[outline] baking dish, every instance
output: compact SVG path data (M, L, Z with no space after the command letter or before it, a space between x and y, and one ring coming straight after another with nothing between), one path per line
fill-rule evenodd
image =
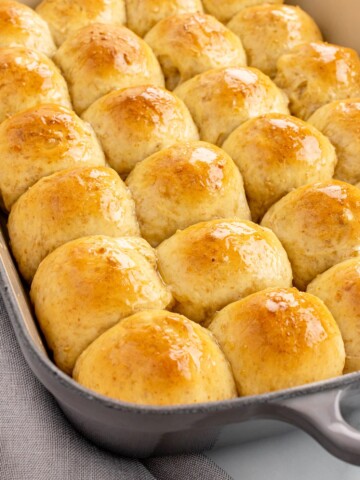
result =
M280 392L216 403L163 408L137 406L111 400L86 389L61 372L49 359L36 326L26 292L22 285L9 251L5 225L3 221L0 237L0 275L3 297L22 351L29 365L37 377L55 398L69 420L77 430L99 446L123 455L141 458L157 455L199 451L277 433L284 429L281 423L269 421L275 420L302 428L315 438L329 451L336 456L353 464L360 465L360 433L345 420L351 415L356 389L360 384L360 373L355 373L328 381ZM326 2L293 2L310 8L310 3L324 6ZM346 8L352 4L359 0L348 0ZM312 7L308 11L319 18ZM323 27L326 23L325 19L319 23ZM34 5L39 2L22 2ZM341 43L350 44L344 38ZM327 0L326 6L333 3Z

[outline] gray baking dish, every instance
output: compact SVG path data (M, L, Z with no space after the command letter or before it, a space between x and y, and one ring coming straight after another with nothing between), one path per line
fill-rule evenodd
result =
M58 369L49 358L36 325L27 294L24 289L11 256L6 238L6 228L2 224L0 235L0 266L1 292L22 352L34 374L54 397L68 419L79 432L99 446L122 455L140 458L152 456L208 450L261 437L278 433L284 430L284 422L302 428L317 440L332 454L347 462L360 466L360 432L351 426L347 421L356 410L356 389L360 384L360 373L350 374L336 379L279 392L222 402L163 408L140 406L111 400L82 387Z

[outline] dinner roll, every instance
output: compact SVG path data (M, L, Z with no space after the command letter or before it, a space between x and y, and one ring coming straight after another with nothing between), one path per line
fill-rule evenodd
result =
M182 229L199 222L216 218L235 217L250 219L250 214L245 195L242 178L236 166L230 157L219 148L204 142L189 142L176 144L153 155L137 165L128 178L126 182L130 189L134 198L142 235L151 245L156 246L162 241L174 234L178 229Z
M27 189L41 178L63 169L79 166L100 166L105 164L105 158L97 139L90 125L78 118L75 113L60 106L50 104L38 106L17 114L0 124L0 191L4 207L9 211L13 204Z
M176 301L175 310L200 323L209 320L215 312L230 303L257 291L273 286L284 287L291 286L292 280L291 267L285 251L276 236L270 231L251 222L238 219L219 219L197 224L178 232L158 247L158 260L159 270L165 281L170 287Z
M57 68L50 59L43 54L23 47L2 47L0 51L0 124L8 117L28 108L44 103L55 103L66 107L71 108L71 104L66 83L64 79Z
M345 345L346 356L345 373L360 370L360 258L354 258L336 265L320 275L308 285L308 292L322 299L333 315L340 329Z
M160 310L138 312L123 320L103 334L88 347L77 360L73 375L75 380L84 386L101 394L117 400L147 405L174 405L226 400L237 397L235 384L229 364L212 335L208 330L180 315Z
M266 74L273 78L276 74L276 67L278 59L294 47L303 43L322 41L322 36L317 26L312 18L299 7L284 5L276 5L266 4L264 5L258 5L241 10L228 24L228 28L240 37L247 55L249 65L258 68Z
M47 23L30 8L24 4L11 0L2 0L0 3L0 47L17 47L21 46L38 51L46 55L51 56L55 53L56 48Z
M125 4L124 0L44 0L37 6L36 10L40 16L46 20L50 28L56 43L59 47L63 43L69 34L81 28L98 22L104 24L116 24L120 25L126 22Z
M220 146L234 129L249 119L266 113L273 112L288 114L288 100L285 94L265 75L256 68L231 68L215 69L199 75L180 86L175 92L185 103L189 109L195 122L199 129L201 139Z
M358 54L351 49L321 42L313 42L295 47L287 54L279 58L277 65L277 74L275 81L279 87L285 90L290 100L290 110L294 115L306 120L320 107L333 101L354 97L360 97L360 60Z
M328 139L312 126L294 117L280 114L268 114L250 120L239 127L231 134L223 145L224 150L228 152L239 168L244 178L245 188L253 220L258 222L272 205L287 193L303 185L332 178L337 160L334 148Z
M322 107L318 110L310 117L309 122L317 128L330 139L331 143L335 146L338 159L338 163L335 172L335 178L353 184L355 184L360 181L360 164L359 160L360 156L360 98L333 102Z
M153 260L149 261L148 256L155 256L149 245L142 238L132 238L130 242L125 238L115 238L103 236L92 236L81 238L60 246L43 260L35 275L30 292L39 324L46 339L49 348L53 351L55 363L65 372L71 374L76 360L82 351L100 335L123 318L141 310L166 308L172 301L171 295L156 272ZM148 250L145 257L144 250Z
M234 15L243 9L249 7L256 5L267 4L282 4L285 0L220 0L202 0L205 10L212 15L213 15L221 21L226 22L230 20Z
M85 167L73 169L63 170L40 180L19 198L13 207L9 216L8 229L13 253L23 277L30 283L41 261L57 247L69 241L83 236L100 234L117 237L122 236L134 236L139 235L139 228L135 214L135 207L129 191L114 170L104 167Z
M157 23L144 38L156 54L164 73L167 88L171 90L198 74L213 68L231 66L239 66L246 65L246 57L240 39L212 16L199 13L187 13L168 17Z
M156 57L148 45L127 28L121 26L94 24L70 34L57 52L54 58L62 70L69 84L75 110L80 113L90 106L97 99L115 89L145 84L164 85L164 79Z
M108 162L119 174L126 176L134 167L140 161L161 149L169 146L178 141L197 140L200 136L187 108L181 100L169 92L159 87L148 85L142 85L125 89L117 90L97 100L82 116L86 120L91 123L104 149Z
M203 12L202 4L200 0L162 0L160 3L159 0L126 0L127 20L127 26L142 38L156 23L165 18L177 14L186 13Z
M273 288L258 292L228 306L218 313L209 327L219 342L232 367L239 395L256 395L328 379L342 374L345 360L344 344L338 327L334 319L321 300L312 295L300 292L294 288L281 289Z
M349 184L335 180L331 180L298 188L273 205L263 218L261 224L272 229L281 241L287 252L293 269L295 285L303 289L319 274L336 264L346 259L360 255L360 190Z

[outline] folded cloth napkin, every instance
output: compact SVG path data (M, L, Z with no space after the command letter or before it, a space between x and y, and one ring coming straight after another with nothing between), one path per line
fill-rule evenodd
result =
M0 295L0 480L155 480L232 480L229 476L214 463L204 455L186 455L149 459L143 462L114 455L97 448L78 434L69 424L52 397L36 379L24 360L11 326L10 320Z

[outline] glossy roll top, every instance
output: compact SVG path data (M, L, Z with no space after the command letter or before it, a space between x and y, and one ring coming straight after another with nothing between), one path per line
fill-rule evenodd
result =
M201 0L161 0L159 3L159 0L126 0L127 18L127 24L129 28L142 37L158 22L166 18L177 14L188 13L203 12L203 8Z
M142 235L151 245L155 246L172 235L178 230L202 221L225 217L237 217L250 220L250 214L245 195L241 175L231 158L219 148L204 142L188 142L176 144L153 155L137 165L126 181L134 198Z
M232 133L223 145L223 149L231 156L243 175L246 193L251 211L253 220L258 222L272 205L289 192L303 185L331 179L337 162L335 150L330 141L315 128L299 119L281 114L268 114L250 120L239 127Z
M38 51L46 55L51 56L55 53L56 48L47 23L30 8L16 1L10 0L2 0L0 3L0 47L24 47Z
M196 13L194 14L180 14L169 17L161 21L146 35L145 39L155 53L161 65L165 78L167 88L171 90L198 74L213 68L232 66L241 66L246 65L246 57L240 39L212 16Z
M41 17L48 23L56 43L59 47L64 42L69 34L83 27L96 23L121 25L126 23L126 19L125 4L124 0L44 0L37 6L36 10Z
M313 280L316 276L339 262L352 257L359 256L360 252L360 190L349 184L334 180L323 182L301 187L287 195L273 206L264 217L261 224L272 229L281 241L287 252L293 269L295 285L301 289L305 289L309 282Z
M247 120L267 113L274 112L288 114L288 100L286 96L268 77L258 70L253 68L225 68L211 70L195 77L177 88L175 92L185 103L189 109L198 128L202 140L221 146L232 131Z
M82 116L86 120L91 123L102 144L108 162L120 175L125 176L134 168L136 164L152 154L177 142L192 140L197 140L199 137L197 129L187 108L182 101L170 92L162 88L150 85L142 85L129 88L117 90L97 100Z
M308 292L322 299L333 315L340 329L344 341L346 354L345 373L347 373L360 370L360 258L354 258L336 265L317 277L314 281L310 283L307 289Z
M0 51L0 124L8 117L28 108L44 103L52 103L61 105L68 108L72 108L66 83L59 70L49 58L42 53L22 47L15 47L11 48L3 47Z
M56 248L67 242L80 237L99 234L117 237L124 236L139 236L139 229L135 214L135 206L130 193L115 171L105 167L84 167L67 170L63 170L40 180L22 195L13 207L9 217L8 228L12 250L22 275L27 281L31 281L41 261Z
M278 86L286 92L290 100L290 110L294 115L306 120L320 107L332 101L360 96L360 60L358 54L352 49L321 42L313 42L295 47L287 54L281 56L276 67L278 71L275 80Z
M65 77L68 82L75 110L80 113L90 106L97 99L115 89L145 84L153 84L157 86L163 86L164 82L162 73L156 57L148 45L127 28L114 25L105 25L97 23L83 28L69 35L56 54L54 58L62 70Z
M216 315L209 328L218 340L222 349L229 360L233 371L239 395L255 395L328 379L342 374L345 358L344 346L339 329L333 317L321 301L312 295L300 292L294 288L282 289L276 288L258 292L228 306Z
M360 181L360 164L359 160L360 156L360 98L354 99L342 100L330 103L322 107L311 116L308 121L317 128L330 139L331 143L335 146L338 159L338 163L335 172L335 178L353 184L355 184Z
M255 5L270 4L282 4L285 0L220 0L202 0L202 2L206 11L220 20L220 21L225 22L229 21L232 17L240 11L244 9Z
M178 232L160 245L157 250L159 270L165 281L170 287L176 301L175 310L198 322L208 321L214 313L228 304L257 291L272 286L286 287L291 286L292 276L290 264L285 251L277 238L271 231L248 221L234 219L220 219L200 223Z
M171 304L172 299L171 295L156 272L156 261L154 252L144 239L131 237L115 238L103 236L89 236L67 243L54 251L44 259L36 273L32 285L30 294L40 326L50 349L54 354L54 359L59 368L70 374L77 358L85 348L100 335L120 320L140 310L165 308Z
M4 207L9 210L15 201L31 186L41 178L63 169L79 166L101 166L105 164L105 158L98 141L90 125L84 122L76 116L74 112L57 105L49 104L35 107L17 114L0 124L0 191Z
M182 316L164 311L154 310L141 312L123 320L105 333L87 348L79 358L74 369L74 379L84 386L113 399L145 405L173 405L226 400L236 397L236 390L230 367L219 347L210 332Z
M299 7L284 5L275 5L267 4L265 5L258 5L241 10L228 24L228 28L238 35L242 42L246 52L249 66L256 67L272 78L276 75L278 59L294 47L306 43L320 41L322 40L322 35L314 21L310 16Z

